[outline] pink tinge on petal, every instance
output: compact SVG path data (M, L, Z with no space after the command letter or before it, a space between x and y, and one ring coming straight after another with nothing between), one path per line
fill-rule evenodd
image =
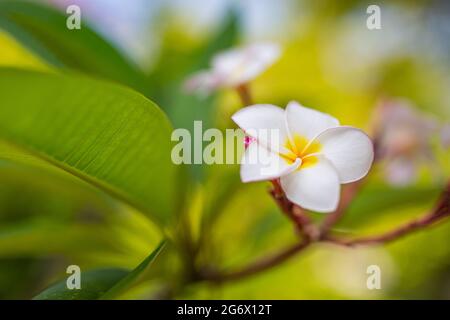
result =
M245 148L246 150L250 144L255 141L257 140L253 137L249 136L245 136L244 138L244 142Z

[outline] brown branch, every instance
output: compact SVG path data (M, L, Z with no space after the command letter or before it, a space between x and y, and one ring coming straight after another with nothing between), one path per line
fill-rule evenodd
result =
M218 283L228 281L236 280L259 273L278 265L284 262L304 249L319 238L317 228L312 224L310 219L302 208L294 204L287 199L280 185L279 180L276 179L271 181L274 187L270 190L270 193L281 210L295 225L299 233L303 234L303 240L271 256L265 257L252 263L241 269L228 273L224 273L208 270L204 270L201 274L202 279Z
M419 230L432 225L450 216L450 183L449 183L440 198L436 207L428 214L405 224L392 230L380 235L366 237L353 239L342 239L330 237L326 237L323 241L327 241L342 245L349 246L365 245L386 243L400 238L414 231Z
M330 237L325 237L322 239L313 239L306 237L303 241L285 249L274 255L266 257L256 261L245 267L228 273L210 272L203 272L201 279L218 283L237 280L256 274L279 265L302 251L310 245L314 243L323 242L331 242L336 244L348 246L365 245L384 243L395 240L412 232L434 224L450 216L450 181L442 194L435 209L430 213L421 218L408 223L384 234L377 236L348 240ZM277 186L272 192L276 193ZM276 198L278 204L280 199Z
M298 253L304 250L311 242L307 241L303 241L287 248L271 256L265 257L252 263L245 267L241 269L232 272L226 273L209 272L205 272L202 279L218 283L228 281L232 281L247 277L261 272L281 264Z
M243 84L235 88L239 96L241 101L244 106L248 106L253 104L251 94L250 89L248 84Z
M281 187L279 179L271 180L273 188L270 193L281 210L295 225L299 233L309 240L315 240L319 238L319 231L315 225L313 225L311 220L304 210L287 199Z
M206 271L202 272L202 279L214 282L220 282L236 280L258 273L278 265L292 257L319 239L318 229L312 224L310 219L302 208L294 204L287 199L280 185L279 180L271 180L273 187L270 191L270 193L281 210L295 225L297 229L304 237L302 241L291 246L271 256L265 257L239 270L228 273L220 273L212 271Z
M276 180L271 180L273 187L269 192L278 206L282 212L298 226L300 222L296 220L296 218L292 213L293 203L288 200L285 196L283 190L282 190L280 185L279 180L275 179Z

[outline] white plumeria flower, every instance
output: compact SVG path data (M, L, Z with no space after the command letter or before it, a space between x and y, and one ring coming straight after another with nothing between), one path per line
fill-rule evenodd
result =
M185 86L188 91L196 91L206 93L218 88L235 88L247 83L265 71L269 67L279 58L281 51L278 45L270 43L260 43L258 44L252 44L245 47L233 49L218 54L213 58L210 70L201 71L193 75L186 81Z
M244 154L241 166L241 178L243 182L279 179L281 186L289 200L305 209L321 212L332 212L337 208L340 194L340 184L348 183L361 179L368 173L374 157L373 146L369 137L361 130L347 126L340 126L338 120L327 114L301 106L298 102L290 102L285 109L272 105L263 104L250 106L240 110L232 116L233 121L248 134L254 138L254 142L249 145ZM265 130L275 130L279 133L277 139L267 139L267 135L259 134ZM255 154L259 155L259 161L250 161Z

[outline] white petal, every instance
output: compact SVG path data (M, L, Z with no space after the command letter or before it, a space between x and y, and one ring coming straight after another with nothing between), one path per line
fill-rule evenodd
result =
M280 177L297 169L301 163L300 158L291 164L277 154L272 152L260 145L255 141L250 144L243 155L240 171L242 181L245 182L269 180Z
M319 157L318 162L313 166L302 168L280 178L281 185L288 199L305 209L320 212L331 212L336 209L339 201L340 188L339 179L336 171L330 162L323 157Z
M340 183L349 183L363 178L368 172L372 164L374 156L373 145L371 139L362 131L356 128L344 126L329 129L320 134L315 140L321 144L322 148L320 152L331 162L338 172Z
M212 67L215 73L220 74L223 80L223 85L232 87L241 85L253 79L265 70L277 60L280 55L280 49L278 45L266 43L267 44L254 44L241 48L229 50L217 55L213 60Z
M260 104L247 107L241 109L232 116L233 121L250 136L256 139L260 143L275 152L284 151L283 144L288 138L285 120L285 113L283 109L273 105Z
M292 101L286 106L286 118L289 131L291 135L297 134L310 140L314 138L323 131L329 128L336 127L339 125L339 121L330 115L300 105L298 102Z

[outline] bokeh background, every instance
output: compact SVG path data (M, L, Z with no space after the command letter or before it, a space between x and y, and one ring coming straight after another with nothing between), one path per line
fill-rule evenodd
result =
M366 1L228 0L54 0L34 2L55 8L65 15L65 8L72 3L80 6L84 22L114 46L146 80L144 85L129 85L157 103L168 115L175 127L191 128L193 120L203 120L205 127L231 128L230 115L242 106L235 92L225 89L206 98L184 92L183 83L188 75L207 66L212 54L232 46L261 41L277 42L284 48L281 59L250 85L254 101L285 106L291 99L332 114L344 124L357 126L371 132L377 108L384 99L404 99L422 118L432 118L438 127L450 122L450 5L448 1ZM64 278L66 267L73 263L85 270L111 266L131 269L145 258L161 237L160 231L144 216L93 188L42 168L39 164L20 163L0 159L0 299L31 298L55 281ZM241 281L218 285L199 283L184 286L173 298L292 299L432 299L450 299L450 222L415 233L390 244L357 249L319 244L274 269ZM261 183L245 185L239 182L238 167L229 165L203 166L195 165L188 169L190 202L185 211L192 228L192 237L204 242L197 262L229 268L243 265L295 241L293 228L266 193L268 185ZM433 161L420 161L418 178L400 186L389 183L384 172L387 163L379 162L364 187L335 231L347 236L370 234L384 231L429 211L450 175L450 153L441 143L438 134L428 137ZM0 65L55 72L61 69L74 69L102 78L108 75L91 71L88 57L74 55L68 60L60 59L58 48L61 40L76 49L78 38L58 38L56 31L66 25L50 25L55 34L44 39L32 12L17 21L36 30L32 41L5 22L0 9ZM177 282L183 275L183 266L178 257L168 250L146 277L120 298L130 299L153 298L169 283ZM366 267L378 264L382 271L382 290L366 289ZM382 30L367 30L368 4L378 4L381 9ZM128 74L123 74L112 80L127 82ZM47 52L56 52L54 61Z

